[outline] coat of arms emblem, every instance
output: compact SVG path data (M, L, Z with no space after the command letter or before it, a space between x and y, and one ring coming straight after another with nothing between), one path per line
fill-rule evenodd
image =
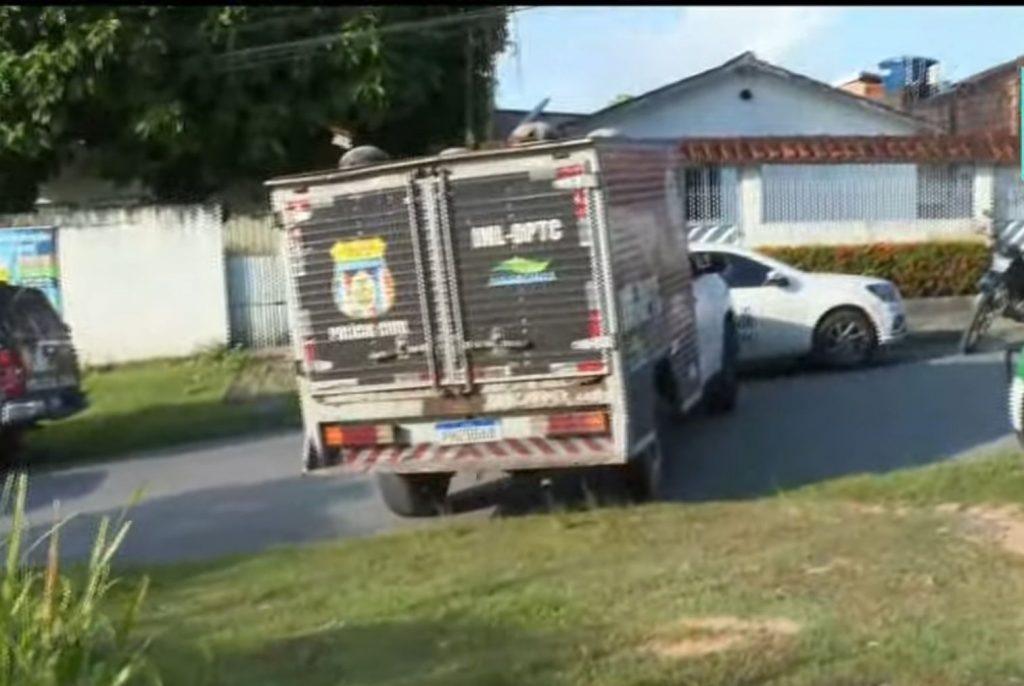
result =
M392 307L395 295L393 277L385 262L386 242L378 237L336 242L330 252L335 262L334 281L334 298L338 309L350 319L373 319L386 314Z

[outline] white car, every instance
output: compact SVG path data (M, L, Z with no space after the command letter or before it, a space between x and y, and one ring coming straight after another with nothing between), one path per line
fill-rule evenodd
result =
M868 363L878 347L893 343L904 337L907 330L905 310L899 291L891 282L877 278L844 274L808 273L754 251L731 245L691 244L690 252L697 259L711 262L730 287L740 336L740 361L751 361L787 357L809 357L829 366L850 367Z

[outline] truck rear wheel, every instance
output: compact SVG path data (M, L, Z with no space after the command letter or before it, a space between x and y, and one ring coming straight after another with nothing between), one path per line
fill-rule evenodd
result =
M645 502L656 499L660 495L663 464L660 443L656 438L653 443L647 447L641 455L636 456L623 467L623 474L629 495L635 502Z
M442 515L447 510L447 496L452 474L413 474L379 473L376 478L383 501L392 513L404 517L428 517Z

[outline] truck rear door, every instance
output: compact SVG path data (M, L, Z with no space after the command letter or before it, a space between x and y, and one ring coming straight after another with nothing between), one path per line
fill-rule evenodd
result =
M473 382L480 383L542 377L602 374L608 362L599 342L605 331L601 301L603 287L596 235L593 191L584 180L593 179L584 163L549 158L549 168L537 170L535 159L529 167L517 170L513 158L504 169L482 174L468 166L441 178L452 240L454 282L457 292L455 317L461 322L464 353Z
M357 391L377 387L413 387L429 385L434 381L424 279L415 184L396 178L395 186L329 195L329 202L314 202L306 189L290 191L285 209L289 259L296 306L296 330L301 342L308 378L320 387L354 387Z

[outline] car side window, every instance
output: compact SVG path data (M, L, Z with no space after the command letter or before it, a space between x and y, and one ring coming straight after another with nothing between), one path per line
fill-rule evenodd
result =
M731 288L750 288L761 287L765 285L765 281L770 270L766 265L742 256L729 254L724 256L727 265L722 276Z

